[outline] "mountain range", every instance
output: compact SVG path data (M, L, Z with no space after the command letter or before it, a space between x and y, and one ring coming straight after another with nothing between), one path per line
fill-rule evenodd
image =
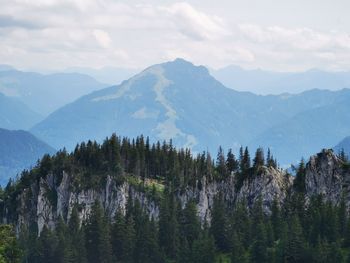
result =
M205 150L215 153L219 145L236 149L241 145L247 145L253 148L259 147L270 148L278 157L282 165L293 163L323 148L331 147L350 133L349 117L350 99L350 90L344 89L337 91L320 90L316 89L297 94L287 94L262 96L247 92L239 92L226 87L214 78L204 66L195 66L191 63L182 59L152 66L117 86L113 86L93 92L57 110L32 128L31 132L54 147L73 149L76 144L82 140L95 139L100 141L113 132L123 136L135 136L143 134L153 140L173 140L174 146L189 147L198 152Z
M14 176L19 173L24 169L28 169L33 166L45 153L52 154L56 151L51 147L34 136L28 132L22 130L12 131L0 128L0 185L6 184L9 178Z
M280 72L257 69L247 70L235 65L231 65L217 70L212 69L211 74L226 86L233 89L241 91L249 91L254 93L263 95L272 94L292 93L294 94L314 89L322 89L333 90L333 91L345 88L350 88L350 72L342 71L344 72L333 72L316 69L312 69L301 72Z
M8 66L4 65L0 69L0 93L8 97L16 98L27 106L33 111L43 116L46 116L52 112L68 103L73 101L82 96L93 91L108 86L97 81L93 78L87 75L76 73L58 73L46 75L32 72L19 71Z
M44 118L39 114L32 110L25 104L17 98L13 98L3 95L5 94L0 93L0 127L7 129L28 129Z

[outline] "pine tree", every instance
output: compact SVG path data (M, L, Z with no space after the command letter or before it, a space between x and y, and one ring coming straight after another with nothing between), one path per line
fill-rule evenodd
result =
M344 238L346 232L347 214L345 200L344 194L343 193L340 203L338 208L337 206L337 214L339 231L341 238Z
M136 236L134 226L134 222L132 217L130 217L126 220L121 211L117 211L115 218L115 222L112 227L112 246L114 255L118 262L132 262L132 257L134 250L135 241Z
M194 241L192 250L191 263L211 263L215 262L215 250L214 237L210 236L205 230L201 237Z
M250 169L251 165L250 155L249 152L248 147L245 147L244 153L243 153L241 158L240 161L240 167L241 173L245 176L249 175L248 174L248 170ZM240 154L241 156L241 153Z
M228 174L228 172L226 164L224 152L221 146L220 146L218 151L216 163L216 169L219 175L219 178L225 178Z
M193 241L197 239L199 235L201 227L197 214L197 210L196 205L193 201L189 201L186 205L184 211L183 209L183 214L181 222L182 237L186 238L188 246L191 248L192 246Z
M256 227L255 236L252 246L251 253L251 258L253 263L263 263L267 262L267 240L265 227L263 223L259 223Z
M306 169L305 168L305 164L304 159L302 159L299 164L293 184L295 190L300 193L304 193L306 189L305 188L305 173Z
M255 171L258 171L259 168L265 164L264 153L263 149L259 147L256 151L254 160L253 161L253 167Z
M60 216L56 225L55 232L56 238L58 243L56 249L54 257L56 263L64 263L69 262L72 253L70 244L69 243L69 234L67 230L67 227L61 216Z
M246 261L244 260L245 256L245 252L240 239L239 236L235 230L232 235L232 242L231 240L232 246L231 259L231 263L240 263Z
M236 159L234 153L233 155L232 149L229 149L226 160L226 163L227 171L230 173L237 171L238 167L238 163Z
M103 263L110 263L112 260L112 256L110 238L108 222L104 214L104 212L97 200L93 205L91 209L91 213L87 222L86 229L86 234L87 244L86 242L87 249L88 261L92 263L96 262Z
M268 167L272 167L276 169L277 167L277 163L272 154L271 153L270 148L268 148L267 156L266 161L267 168Z
M279 239L281 232L281 215L280 210L277 199L275 198L272 204L271 211L271 222L273 230L274 236L277 239Z
M170 189L166 189L164 195L161 205L160 209L159 222L159 242L160 246L164 249L166 255L171 258L176 258L179 246L179 227L177 219L177 206L174 195Z
M78 212L77 205L75 205L72 210L70 218L68 223L68 227L70 239L71 252L69 262L80 263L85 263L87 262L86 255L85 240L85 236L83 230L80 226L80 221Z
M38 239L36 251L37 251L37 260L35 260L39 263L54 263L55 261L55 250L57 245L57 241L52 233L48 228L45 224L42 230Z
M303 240L303 236L302 229L300 224L299 219L296 215L293 215L289 226L287 242L286 241L285 256L285 262L292 262L290 263L302 262L304 255L304 247L305 245Z
M227 224L227 217L226 217L224 201L222 195L219 194L219 195L214 198L213 207L211 213L212 218L211 219L210 233L213 235L215 242L217 248L222 251L227 251L228 249L228 241L226 228Z

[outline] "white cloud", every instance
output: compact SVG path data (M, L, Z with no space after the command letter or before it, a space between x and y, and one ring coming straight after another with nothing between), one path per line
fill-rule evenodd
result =
M94 31L93 29L93 34L95 37L97 41L100 45L101 47L106 48L110 47L111 43L112 42L110 37L108 33L102 30L96 29Z
M214 39L221 36L225 36L230 34L229 30L226 29L223 22L220 18L215 16L211 16L197 10L187 3L183 2L179 3L176 3L168 7L161 8L160 10L166 11L173 22L180 32L187 36L196 40Z
M225 17L218 7L213 10L185 2L179 2L155 0L134 4L136 0L130 1L98 0L16 0L10 1L0 0L0 62L26 68L62 68L74 66L89 66L93 67L112 66L141 68L159 62L179 57L191 60L198 64L220 67L230 64L238 64L245 67L258 67L281 70L299 70L309 68L341 69L350 70L350 36L349 31L315 29L309 26L287 26L274 23L262 25L247 16L244 23L234 20L234 15L239 16L239 3L234 9L234 4L223 3L221 7L225 9L225 4L232 9Z

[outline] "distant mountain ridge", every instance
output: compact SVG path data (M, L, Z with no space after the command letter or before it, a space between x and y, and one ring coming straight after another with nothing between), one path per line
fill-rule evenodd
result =
M338 120L347 120L350 97L350 90L345 89L335 92L317 89L294 95L289 94L261 96L246 92L240 92L227 88L209 74L208 70L202 66L196 66L180 58L174 61L152 66L119 85L100 90L84 96L76 101L57 110L31 130L36 135L57 148L65 146L71 149L82 140L95 139L100 141L114 131L119 135L135 137L140 134L150 137L151 141L172 139L175 146L189 147L198 152L205 150L215 153L219 145L236 149L241 145L248 145L253 148L260 147L269 147L275 152L282 164L294 163L304 156L308 156L322 148L330 148L346 135L350 133L350 122Z
M5 94L0 93L0 128L11 129L28 129L43 118L41 115L33 111L26 105L18 99L9 97L4 95Z
M345 88L350 88L350 72L330 72L317 69L312 69L302 72L277 72L258 69L248 70L241 68L242 67L232 65L216 70L211 70L212 75L226 86L235 90L246 91L248 90L257 94L265 95L268 94L275 94L290 93L295 94L309 90L318 89L339 90Z
M58 108L73 101L81 96L102 88L108 85L99 82L87 75L76 73L58 73L45 75L32 72L26 72L13 69L7 66L0 66L0 92L9 97L15 98L27 105L32 110L44 116L46 116Z
M12 131L0 128L0 185L7 183L8 179L19 173L24 169L29 168L35 164L37 160L41 158L45 153L52 154L56 151L53 148L40 140L28 132L21 130Z

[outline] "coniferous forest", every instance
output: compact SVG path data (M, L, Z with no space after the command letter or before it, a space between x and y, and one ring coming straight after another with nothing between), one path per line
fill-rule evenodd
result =
M344 198L337 206L325 201L321 195L307 199L305 195L305 164L303 160L295 170L292 190L288 192L284 202L275 199L270 209L266 210L262 199L258 199L252 206L247 205L248 200L233 205L225 201L224 193L217 191L211 210L211 217L202 219L198 216L197 200L191 200L182 206L177 194L187 187L199 187L202 178L213 182L235 177L235 188L239 189L245 180L250 180L260 173L261 167L272 167L279 170L277 162L268 149L267 155L260 147L251 157L248 148L241 148L237 157L230 149L226 155L220 146L217 156L212 157L206 152L194 155L187 149L175 149L170 142L151 144L147 138L139 137L133 140L113 135L101 144L91 141L77 145L73 152L60 151L53 156L45 155L32 170L26 171L16 180L10 181L6 187L0 191L1 218L6 218L7 224L0 225L0 262L61 263L67 262L89 263L136 262L177 262L182 263L243 262L350 262L350 221ZM106 181L106 177L110 175L119 185L126 181L133 184L138 191L146 193L159 207L159 213L157 217L150 216L138 200L129 198L124 209L120 208L111 219L107 214L98 199L92 206L88 217L82 220L79 215L81 208L77 203L66 218L60 217L55 223L54 227L43 226L40 233L36 224L13 225L19 214L17 207L20 193L50 174L56 175L57 180L55 184L61 183L63 171L74 175L73 182L76 191L98 188ZM350 165L342 152L339 156L346 166ZM55 193L50 194L54 206L55 200Z

